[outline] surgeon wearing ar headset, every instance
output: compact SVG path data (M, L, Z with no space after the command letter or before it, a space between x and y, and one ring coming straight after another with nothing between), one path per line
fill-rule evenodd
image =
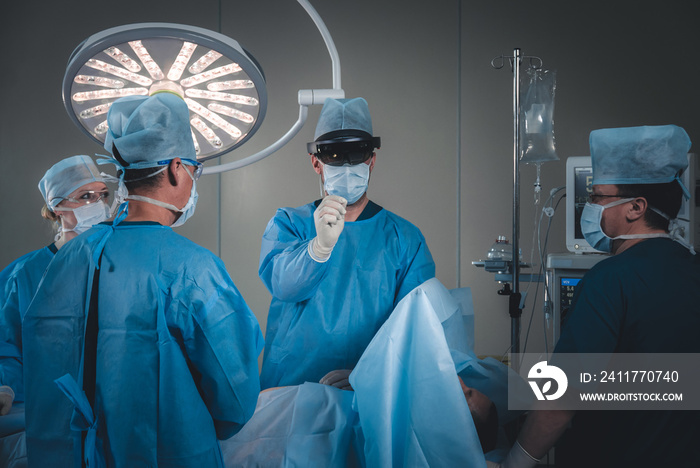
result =
M435 265L423 235L416 226L371 201L366 193L376 161L375 149L380 147L380 138L372 135L372 123L367 102L361 98L348 99L327 99L321 111L315 134L315 141L308 144L312 167L321 179L323 198L298 208L280 208L269 222L262 239L259 274L272 296L267 325L266 344L261 376L261 388L300 384L306 381L317 382L331 371L352 369L371 340L399 301L416 286L435 276Z
M109 197L109 191L96 165L89 156L78 155L63 159L55 164L45 173L38 186L45 203L42 209L42 216L53 223L57 230L54 241L47 246L24 255L13 262L0 273L0 368L0 415L5 415L11 410L13 401L24 402L21 330L21 319L31 300L46 268L58 250L69 241L92 226L106 220L110 215L110 210L106 203Z

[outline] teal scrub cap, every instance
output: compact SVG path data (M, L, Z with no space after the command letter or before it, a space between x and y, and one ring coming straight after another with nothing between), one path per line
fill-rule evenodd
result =
M134 163L150 163L177 157L195 159L196 155L190 127L188 106L183 99L172 93L159 93L151 96L130 96L116 100L110 108L107 116L108 128L104 146L125 168ZM114 154L113 147L118 151L118 156ZM139 164L142 169L145 164Z
M676 180L680 181L679 176L688 166L687 154L691 146L690 139L683 128L673 125L649 126L603 129L592 131L589 140L592 162L593 184L648 184L667 183Z
M96 182L105 182L97 167L91 158L85 155L76 155L62 160L55 164L48 170L40 181L38 187L45 201L48 208L53 212L54 207L78 188L89 183Z
M367 136L372 137L372 124L367 102L364 98L341 99L336 99L328 98L325 102L320 114L316 129L314 138L316 141L351 136L362 137Z

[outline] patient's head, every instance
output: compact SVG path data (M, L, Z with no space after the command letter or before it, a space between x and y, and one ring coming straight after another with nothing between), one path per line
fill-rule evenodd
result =
M494 449L496 445L498 430L498 417L495 404L485 395L479 391L466 385L460 376L459 380L474 422L479 437L483 452L485 453Z

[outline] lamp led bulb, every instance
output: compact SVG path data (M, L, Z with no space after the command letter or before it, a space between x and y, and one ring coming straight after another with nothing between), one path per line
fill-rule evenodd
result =
M145 67L151 77L155 80L160 80L164 79L164 74L160 68L141 41L138 40L129 42L129 44L137 55Z
M129 56L116 47L110 47L104 50L105 53L113 58L128 70L132 72L137 73L141 71L141 66Z
M213 50L211 50L198 59L194 64L190 66L189 71L190 73L195 74L201 73L204 70L210 65L221 57L223 55Z
M111 88L123 88L125 84L124 81L108 78L96 76L88 75L77 75L74 80L76 83L87 84L93 84L93 85Z
M194 51L197 46L190 42L185 41L169 72L167 76L168 80L175 81L179 80L181 78L182 74Z

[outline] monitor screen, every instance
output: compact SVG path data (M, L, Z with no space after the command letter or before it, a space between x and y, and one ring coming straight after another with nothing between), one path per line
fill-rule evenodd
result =
M577 284L581 281L582 277L561 277L559 287L559 320L560 326L563 326L567 318L568 313L573 301L574 294ZM580 273L585 273L585 270Z
M559 293L560 304L559 304L561 312L569 308L571 305L575 289L575 288L582 278L580 277L560 277L560 289Z
M589 196L592 190L592 168L588 166L578 166L574 168L574 217L575 239L583 239L584 237L581 230L580 223L580 218Z
M566 169L566 244L569 251L575 253L594 252L598 252L587 243L581 231L580 224L580 217L589 195L592 190L592 175L591 158L587 156L568 157Z

